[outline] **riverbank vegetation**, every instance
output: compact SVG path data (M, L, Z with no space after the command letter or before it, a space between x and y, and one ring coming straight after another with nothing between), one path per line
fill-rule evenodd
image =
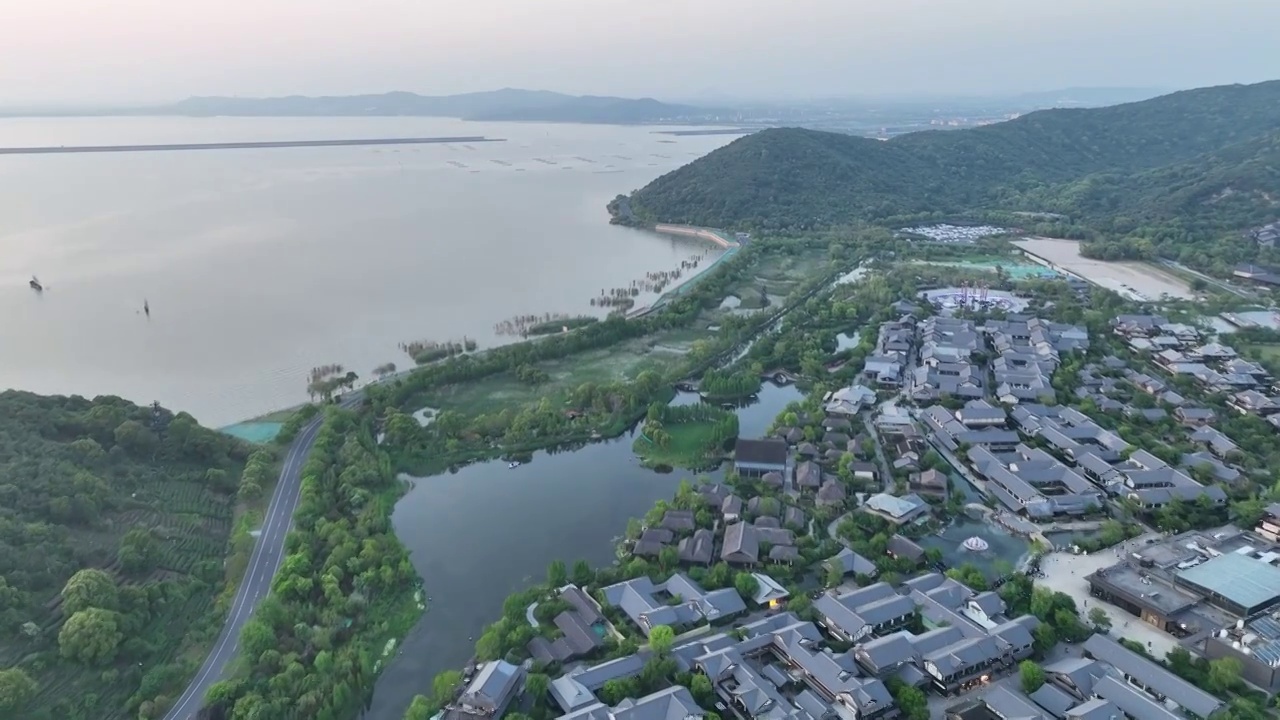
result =
M449 358L457 357L466 353L475 351L478 347L477 341L465 336L461 341L450 341L440 342L429 340L420 340L400 343L399 348L403 351L419 365L423 365Z
M651 403L670 401L675 384L725 362L732 351L754 338L774 315L735 316L719 310L724 296L742 284L757 284L762 274L783 276L790 283L792 303L800 303L849 267L862 251L861 237L844 236L787 242L742 251L724 263L685 294L669 302L662 311L636 320L612 317L573 331L492 349L428 366L366 391L377 416L383 418L389 445L401 469L421 475L453 465L500 455L516 455L551 446L616 436L642 420ZM428 428L420 427L407 413L428 405L441 411Z
M394 480L389 458L378 448L367 421L355 413L330 407L303 473L303 485L286 556L267 596L241 633L234 677L211 686L206 699L215 716L237 718L275 717L350 718L364 704L390 641L399 641L421 612L417 576L391 526L389 514L402 489Z
M628 285L611 288L602 288L599 295L590 299L590 305L594 307L607 307L614 308L615 312L628 310L635 305L635 299L643 293L660 295L670 286L679 284L687 272L696 277L698 267L712 252L708 249L681 261L677 269L646 272L643 277L631 280Z
M655 403L650 406L639 434L633 444L633 450L648 467L666 466L696 470L714 466L724 458L728 444L738 436L738 419L735 413L708 405L700 404L675 406Z
M9 698L0 715L35 720L111 720L159 716L196 669L223 621L214 604L223 582L223 560L232 521L232 508L249 446L198 425L191 416L154 407L140 407L116 397L48 397L20 392L0 392L0 551L0 670L24 689L17 701Z
M328 403L339 390L353 388L359 376L353 371L344 371L344 367L339 364L332 364L313 368L308 375L307 391L312 403L318 399Z
M574 330L598 322L599 318L591 316L566 316L566 317L551 321L534 324L527 329L526 336L539 336Z
M552 334L575 329L598 321L600 319L593 316L580 315L576 316L562 313L544 313L540 315L532 314L517 315L495 324L494 329L495 335L525 338Z
M761 380L761 370L758 365L730 371L724 371L714 368L707 371L703 376L699 384L700 394L708 400L717 401L737 400L750 397L758 391Z

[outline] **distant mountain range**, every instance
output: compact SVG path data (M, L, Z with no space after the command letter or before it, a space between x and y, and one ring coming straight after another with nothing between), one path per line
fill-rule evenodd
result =
M142 109L147 114L198 116L422 116L448 117L479 121L528 121L626 124L633 123L686 122L713 121L727 111L660 102L651 98L634 99L600 96L576 96L547 91L509 89L442 96L427 96L406 92L392 92L383 94L321 97L293 96L274 98L193 97L171 105Z
M795 128L767 129L732 142L610 204L617 223L673 222L726 228L798 231L868 222L888 224L931 217L998 213L1053 212L1069 218L1063 227L1043 230L1095 241L1097 254L1118 257L1167 256L1219 271L1226 263L1252 259L1255 251L1241 239L1243 230L1280 218L1280 81L1183 91L1139 102L1099 108L1041 110L1010 121L972 129L914 132L887 141Z

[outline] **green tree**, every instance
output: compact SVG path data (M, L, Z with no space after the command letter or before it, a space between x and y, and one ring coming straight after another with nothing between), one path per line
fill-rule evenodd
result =
M892 693L896 704L906 720L929 720L929 714L927 698L920 689L904 683L895 683L896 687Z
M155 450L158 444L158 440L155 434L145 426L135 420L126 420L116 427L113 434L116 443L123 448L131 455L139 458L151 455Z
M249 619L241 629L240 638L240 643L245 655L254 658L258 657L268 650L275 649L279 644L275 633L269 624L264 619L255 616Z
M1111 628L1112 622L1108 614L1100 607L1095 606L1089 610L1089 620L1099 631L1105 633Z
M1019 666L1019 671L1022 688L1024 692L1029 694L1039 689L1045 683L1045 674L1042 668L1038 664L1031 660L1024 660Z
M807 617L812 608L812 601L808 594L801 592L793 592L787 604L787 610L802 618Z
M753 598L758 591L759 584L755 577L749 572L739 572L734 579L734 586L738 593L745 598L749 599Z
M1216 694L1223 695L1236 689L1241 684L1240 675L1243 669L1242 663L1237 659L1229 657L1210 660L1207 682L1209 689Z
M234 704L235 697L240 693L241 681L235 680L221 680L210 686L205 695L205 704L211 706L229 706Z
M436 709L431 707L430 703L426 697L422 695L416 695L411 703L404 716L404 720L429 720L435 714Z
M66 621L58 635L58 642L62 656L85 664L98 664L107 662L115 657L122 635L118 628L117 614L112 611L95 607L77 611Z
M438 673L432 681L432 689L431 704L437 709L446 705L453 699L462 682L462 675L460 671L451 670Z
M594 574L590 566L586 560L580 560L575 561L572 572L572 578L574 583L581 587L585 586L591 583L594 578Z
M525 692L532 700L536 704L540 704L544 702L548 692L550 680L547 675L540 673L529 673L526 678L525 685Z
M692 678L689 685L689 689L695 700L700 706L707 707L713 705L715 701L715 697L714 688L709 678L705 675L701 673L695 673Z
M568 574L565 562L558 559L551 562L548 567L547 576L549 585L554 588L558 588L564 586L568 581Z
M1222 720L1268 720L1269 717L1265 709L1256 702L1242 697L1237 697L1232 699L1226 712L1221 714Z
M659 553L659 564L665 570L669 571L675 569L679 561L679 556L678 549L673 546L664 546Z
M97 569L85 569L77 572L69 579L62 590L63 610L67 616L89 608L99 608L107 610L116 610L118 600L118 591L115 581L104 571Z
M675 634L672 628L666 625L658 625L651 629L648 638L649 645L656 655L661 656L665 656L670 650L674 642Z
M0 711L7 713L15 712L27 703L38 692L38 684L20 668L11 668L4 670L0 670Z
M1034 639L1034 648L1037 653L1043 655L1051 650L1058 643L1058 636L1052 625L1046 622L1039 625L1033 633Z
M838 564L833 561L827 565L826 580L826 587L831 588L836 587L842 583L844 578L843 570Z
M134 527L129 530L122 539L117 555L123 569L128 573L137 574L148 572L153 569L160 549L158 541L148 528Z

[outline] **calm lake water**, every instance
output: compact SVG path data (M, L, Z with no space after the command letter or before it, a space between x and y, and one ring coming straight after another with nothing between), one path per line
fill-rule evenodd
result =
M702 243L609 226L605 202L730 141L732 136L671 137L642 127L467 122L429 118L69 118L0 120L0 146L191 142L481 135L508 139L503 143L19 156L0 157L0 385L46 393L117 394L142 404L156 400L216 427L304 401L307 369L336 362L364 375L381 362L410 363L396 345L407 340L477 338L482 346L502 342L493 325L517 313L588 312L591 297L654 271L669 270L707 249ZM42 297L26 287L33 274L49 287ZM153 311L149 322L140 312L145 298Z
M663 475L641 467L631 451L632 437L626 435L615 440L592 444L571 452L536 453L532 462L512 470L501 460L469 466L455 473L424 478L398 503L393 519L398 536L405 545L431 599L428 612L401 645L397 656L380 675L367 720L399 720L415 694L429 692L432 678L441 671L460 667L473 655L474 643L486 625L500 617L504 599L511 593L543 580L550 561L586 559L595 567L615 561L615 539L623 534L629 518L642 516L658 500L671 498L681 480L693 474L683 471ZM756 403L738 410L741 437L758 437L789 402L803 398L799 389L765 384ZM677 397L677 402L696 401L696 394ZM724 470L705 474L719 480Z

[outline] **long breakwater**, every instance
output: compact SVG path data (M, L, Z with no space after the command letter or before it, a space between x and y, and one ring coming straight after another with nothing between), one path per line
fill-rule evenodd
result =
M504 139L479 136L459 136L453 137L390 138L237 142L207 143L155 144L62 146L26 147L0 147L0 155L135 152L254 149L318 147L373 146L458 143L504 142Z
M729 239L721 232L706 228L683 225L663 224L658 224L654 227L654 231L663 234L693 237L708 241L727 249L738 246L737 242Z

